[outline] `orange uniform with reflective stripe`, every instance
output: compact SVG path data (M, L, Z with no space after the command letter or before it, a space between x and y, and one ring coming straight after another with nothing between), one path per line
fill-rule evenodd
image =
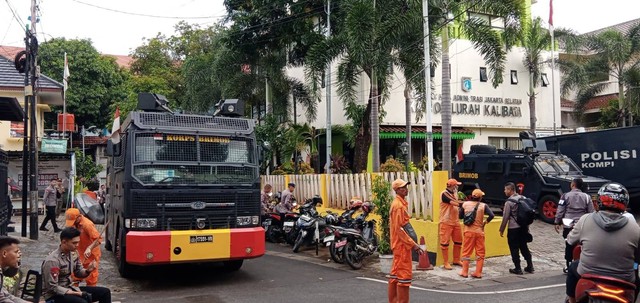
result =
M448 225L459 225L459 221L458 217L459 211L458 206L448 203L441 201L440 206L440 223ZM452 193L447 190L442 192L441 196L445 196L451 200L457 202L459 202L457 197L455 193Z
M486 251L485 246L484 219L485 214L486 204L481 202L471 201L466 201L460 206L465 214L473 211L477 203L479 203L476 213L475 219L472 225L463 225L464 242L462 249L462 254L463 270L461 275L466 276L468 273L469 264L471 257L475 249L476 261L476 270L473 275L476 277L482 277L482 270ZM490 217L494 216L490 212Z
M100 234L97 230L93 222L84 216L80 216L80 223L76 227L81 233L80 238L80 242L78 246L78 254L81 262L85 268L93 261L96 260L96 269L90 273L90 275L84 279L88 287L89 286L95 286L98 281L98 276L99 264L101 253L100 244L92 249L91 254L89 258L85 258L84 253L87 248L97 239L101 239Z
M390 225L391 247L394 255L393 264L391 270L391 276L397 278L399 285L404 285L408 286L411 284L412 276L412 255L411 250L416 244L406 232L401 228L408 223L409 223L410 217L408 213L408 204L404 199L399 196L396 196L392 203L390 211Z

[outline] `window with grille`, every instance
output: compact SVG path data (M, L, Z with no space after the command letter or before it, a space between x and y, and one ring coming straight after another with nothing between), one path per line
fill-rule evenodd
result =
M516 137L489 137L488 144L494 146L498 149L520 150L524 147L522 147L522 143L520 139Z

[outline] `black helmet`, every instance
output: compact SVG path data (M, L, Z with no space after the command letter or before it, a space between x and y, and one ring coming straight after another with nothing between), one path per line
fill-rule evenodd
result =
M622 185L618 183L612 182L604 185L599 189L598 194L598 204L600 209L621 212L625 211L629 202L629 195L627 189Z

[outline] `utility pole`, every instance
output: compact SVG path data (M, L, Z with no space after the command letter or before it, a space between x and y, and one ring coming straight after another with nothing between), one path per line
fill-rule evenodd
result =
M325 77L326 99L326 153L326 173L331 175L331 160L332 146L331 113L331 62L329 62L326 69ZM327 38L331 36L331 24L330 20L331 14L331 0L328 0L326 9L327 17L327 26L325 34Z
M29 51L31 55L29 62L30 65L31 83L32 88L30 112L31 117L30 124L30 210L30 239L34 240L38 240L38 190L37 186L38 176L38 171L37 128L36 110L38 87L39 68L37 64L38 43L36 35L36 21L37 23L36 11L37 5L35 0L31 0L31 26L29 34L30 36Z
M21 215L22 219L21 228L21 236L27 238L27 219L28 199L29 173L29 149L28 140L29 118L30 114L29 109L30 97L33 92L32 88L29 84L30 66L31 59L30 50L30 34L28 29L26 30L25 43L26 61L24 67L24 73L25 77L24 82L24 91L25 95L24 100L24 111L25 111L23 127L23 149L22 158L23 162L22 179L22 210Z
M430 88L430 72L431 66L430 62L429 45L428 0L423 0L423 31L424 39L423 43L424 61L425 85L426 111L425 117L426 121L426 136L425 138L427 147L428 163L428 170L431 175L434 169L433 164L433 142L432 119L432 104ZM430 192L432 192L430 188Z

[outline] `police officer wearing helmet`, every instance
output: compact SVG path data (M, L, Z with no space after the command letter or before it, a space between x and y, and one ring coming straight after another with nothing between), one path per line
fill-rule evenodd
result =
M625 187L618 183L611 182L604 185L598 190L598 197L599 211L582 216L567 237L566 242L571 245L582 244L582 249L579 261L572 262L569 268L566 283L566 293L570 303L576 302L575 296L576 285L581 276L587 273L612 277L634 283L636 278L635 273L632 269L638 260L638 249L640 245L640 227L627 217L623 215L629 202L629 194Z

